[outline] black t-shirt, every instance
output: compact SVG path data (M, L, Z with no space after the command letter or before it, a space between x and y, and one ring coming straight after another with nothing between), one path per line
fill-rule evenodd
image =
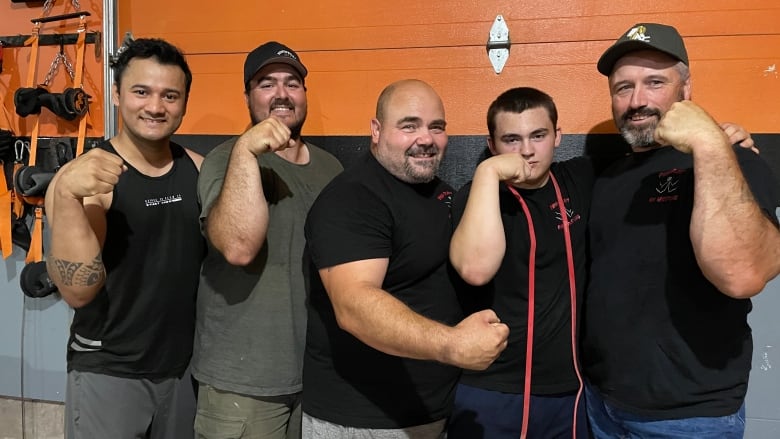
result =
M337 424L363 428L399 428L428 423L445 417L449 414L459 370L439 363L402 358L385 354L368 346L338 327L331 304L318 274L319 269L359 260L389 258L389 264L382 288L420 314L437 321L452 325L460 321L462 315L448 272L448 247L451 230L449 206L453 189L438 179L428 184L410 185L395 178L384 169L371 154L367 154L361 161L335 178L321 193L309 212L305 227L307 243L304 265L309 288L309 307L306 349L304 359L303 410L312 416Z
M592 266L585 306L583 361L588 377L610 403L631 412L663 419L727 415L736 412L744 401L752 357L752 339L746 316L751 308L751 301L734 299L721 293L703 275L697 264L689 235L694 193L693 157L667 147L629 156L614 165L598 179L595 185L590 225L590 242ZM743 172L759 205L771 215L778 204L777 184L765 162L752 152L737 147L736 153Z
M571 312L569 274L561 217L552 180L541 188L532 190L517 189L530 210L536 239L534 334L531 393L542 395L576 391L579 385L572 361ZM464 371L461 383L471 386L508 393L522 394L525 376L528 304L528 271L530 244L528 221L518 201L505 185L501 185L499 203L506 241L506 254L494 278L484 286L476 287L458 283L458 292L466 314L483 309L493 309L499 317L510 329L508 346L491 366L484 371ZM567 212L572 243L578 306L585 286L586 266L586 228L590 206L593 175L591 162L583 157L552 165L551 169L559 184ZM456 194L453 200L453 220L457 224L462 217L471 187L470 182Z

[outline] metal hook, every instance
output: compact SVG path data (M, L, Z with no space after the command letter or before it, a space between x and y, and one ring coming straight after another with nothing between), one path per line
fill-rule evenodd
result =
M22 162L24 157L24 152L26 148L29 155L30 151L30 143L22 140L18 138L14 143L15 158L17 162Z

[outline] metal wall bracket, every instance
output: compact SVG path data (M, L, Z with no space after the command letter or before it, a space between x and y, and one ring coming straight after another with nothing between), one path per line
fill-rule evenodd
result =
M509 30L501 14L496 16L489 33L489 38L486 46L488 57L496 74L500 74L509 56L509 51L511 44L509 36Z

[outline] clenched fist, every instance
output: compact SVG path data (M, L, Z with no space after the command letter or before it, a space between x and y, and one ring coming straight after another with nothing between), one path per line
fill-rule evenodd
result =
M519 154L511 153L494 156L485 160L479 167L489 170L493 172L499 181L508 183L513 185L517 185L526 181L532 172L529 163Z
M483 310L470 315L454 327L454 333L448 351L448 363L465 369L478 370L484 370L495 360L506 347L509 333L508 325L502 323L493 310Z
M690 154L698 145L714 145L728 143L728 139L722 128L718 125L706 111L691 101L680 101L673 104L659 122L654 133L655 141L662 145L670 145L682 152Z
M241 135L235 145L243 147L256 156L269 152L278 151L295 145L295 141L290 138L291 134L290 129L283 123L274 117L270 117L255 125Z
M64 165L58 172L58 183L55 189L61 194L74 198L82 198L111 193L118 182L121 175L127 168L122 158L115 154L99 148L94 148Z

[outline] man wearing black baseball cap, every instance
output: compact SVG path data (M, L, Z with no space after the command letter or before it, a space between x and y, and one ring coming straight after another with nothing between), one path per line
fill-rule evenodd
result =
M247 89L251 80L262 68L270 64L276 63L287 64L293 67L303 83L308 73L307 69L300 61L299 57L293 50L282 44L275 41L271 41L259 46L249 53L245 61L244 68L244 84Z
M248 54L244 64L243 87L252 125L246 132L216 147L206 158L201 169L198 191L202 205L201 220L210 245L203 267L198 295L195 342L192 363L193 375L200 384L195 430L200 438L257 437L276 439L300 438L301 417L302 363L306 329L305 291L301 264L304 245L303 223L309 208L320 191L342 168L335 157L302 139L301 132L307 113L307 97L304 82L308 72L296 52L284 45L273 41L259 46Z
M635 153L616 162L596 180L590 217L591 278L586 297L583 337L583 365L589 379L587 408L594 437L742 438L744 431L744 403L752 355L752 339L746 316L752 307L749 298L759 293L780 271L780 233L774 213L779 201L778 185L765 161L746 148L733 148L728 138L729 125L722 128L700 107L690 101L691 87L688 55L681 36L672 26L643 22L629 28L600 58L596 67L608 78L614 122Z

